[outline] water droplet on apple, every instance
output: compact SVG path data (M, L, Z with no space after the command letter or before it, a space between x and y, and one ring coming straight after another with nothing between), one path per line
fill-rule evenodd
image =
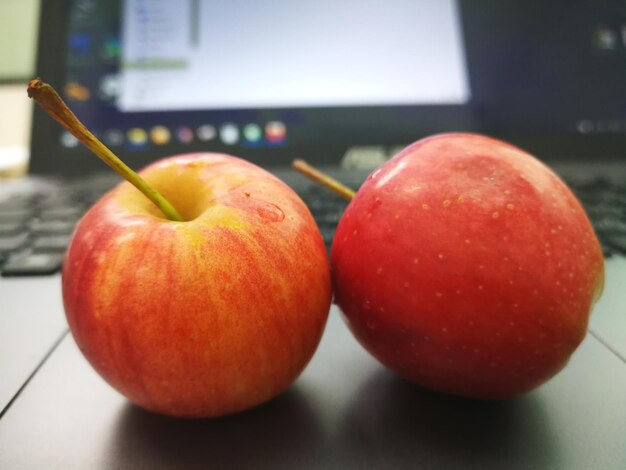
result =
M269 222L280 222L284 220L285 216L284 212L279 207L271 203L267 203L262 206L257 208L257 213L265 220Z
M379 327L378 326L376 322L372 320L367 320L366 323L367 327L371 330L375 330Z
M367 299L362 302L362 308L366 310L370 310L371 308L371 302Z

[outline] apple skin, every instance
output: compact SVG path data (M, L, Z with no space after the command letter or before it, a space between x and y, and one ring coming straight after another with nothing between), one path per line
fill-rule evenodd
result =
M200 153L169 157L147 167L139 174L168 199L188 222L167 221L154 204L127 182L123 182L97 202L78 224L68 249L62 273L63 298L68 323L78 346L95 370L112 386L137 405L154 412L181 417L211 417L240 411L264 402L281 393L297 378L315 352L325 326L331 301L330 271L327 252L318 229L305 204L286 184L255 165L227 155Z
M477 134L452 133L433 136L410 145L371 174L348 206L338 226L331 252L331 268L335 298L354 337L380 362L412 382L444 393L479 398L506 398L534 389L561 370L586 334L591 307L603 289L604 263L601 248L591 225L578 200L559 177L531 155L507 143Z

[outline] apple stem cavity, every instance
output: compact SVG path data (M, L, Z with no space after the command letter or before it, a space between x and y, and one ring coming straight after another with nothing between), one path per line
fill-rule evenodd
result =
M353 199L355 195L355 191L328 175L320 171L301 159L297 159L292 162L292 168L312 180L318 183L349 201Z
M90 150L94 153L117 173L133 185L157 206L170 221L185 221L171 203L121 160L96 137L89 131L68 107L52 86L36 78L29 82L27 91L29 97L34 99L46 112L64 127Z

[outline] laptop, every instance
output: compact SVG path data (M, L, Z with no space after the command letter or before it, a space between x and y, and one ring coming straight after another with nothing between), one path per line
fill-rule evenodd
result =
M161 468L178 460L208 463L207 447L216 462L226 464L243 436L263 443L238 454L244 466L259 466L255 457L276 467L410 466L421 459L444 468L500 468L511 466L542 468L623 468L626 463L626 289L626 87L622 84L626 57L626 11L614 1L544 2L432 0L355 1L75 0L41 1L37 75L55 87L78 117L129 166L138 169L161 157L188 152L215 151L243 157L277 174L302 195L314 214L329 247L345 203L288 168L294 158L302 158L354 188L375 168L407 144L431 134L452 131L478 132L501 138L528 150L560 173L578 193L595 226L605 251L607 280L604 295L594 309L587 338L564 372L535 392L508 405L489 405L429 394L399 381L370 358L349 334L333 305L322 345L292 391L272 404L239 417L189 426L147 415L128 404L93 373L74 345L63 314L59 271L71 230L84 210L120 179L39 108L34 109L28 178L3 184L0 193L0 466L135 467ZM300 452L275 446L279 434ZM432 421L428 430L418 427L423 418ZM447 426L458 434L451 440ZM198 432L210 442L199 443Z

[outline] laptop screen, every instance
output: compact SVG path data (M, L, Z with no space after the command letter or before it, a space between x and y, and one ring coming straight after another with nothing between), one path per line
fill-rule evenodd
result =
M459 130L484 132L503 137L556 142L623 140L626 133L626 88L622 83L626 54L626 11L611 1L544 2L429 0L321 0L296 2L285 0L65 0L64 6L54 11L43 2L40 45L56 47L55 60L40 58L38 74L58 88L72 109L111 149L138 166L161 156L197 150L221 151L248 158L264 166L281 165L301 156L319 164L339 162L347 149L356 145L374 145L392 149L436 132ZM46 123L36 116L31 167L35 171L50 171L86 152L73 137L53 123ZM58 163L50 162L50 149L54 149ZM46 159L39 156L44 136Z

